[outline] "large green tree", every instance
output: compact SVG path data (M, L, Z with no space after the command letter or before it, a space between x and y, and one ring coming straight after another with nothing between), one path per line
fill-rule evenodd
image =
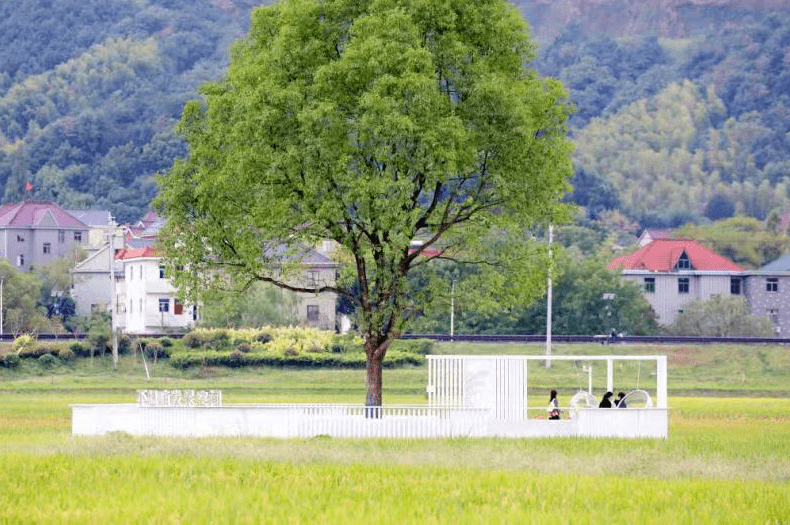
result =
M382 404L382 363L388 348L432 287L413 289L406 277L416 268L443 257L481 266L474 289L491 304L534 297L544 280L525 230L555 213L571 172L565 122L569 111L562 88L557 81L539 79L526 65L535 51L524 21L506 0L286 0L255 10L249 34L234 46L225 79L202 87L203 100L186 105L179 128L190 148L189 159L178 161L162 180L159 201L168 222L162 235L177 283L196 296L202 287L231 282L241 286L257 279L297 292L334 292L354 302L367 354L367 404ZM308 247L323 239L334 240L349 269L337 283L311 283L299 278L299 264ZM417 237L425 242L415 249L410 243Z

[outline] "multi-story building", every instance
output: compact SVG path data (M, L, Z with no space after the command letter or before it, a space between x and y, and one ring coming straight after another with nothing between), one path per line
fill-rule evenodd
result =
M58 259L73 255L75 251L86 247L88 243L90 227L51 201L26 200L18 203L3 205L0 209L0 256L6 259L20 271L27 272L36 267L49 264Z
M636 251L613 259L608 266L613 270L620 270L624 278L637 283L642 287L644 295L656 313L660 324L667 325L672 323L679 312L683 311L683 305L692 300L707 300L715 295L745 295L745 268L725 258L696 241L685 239L658 239L644 244Z

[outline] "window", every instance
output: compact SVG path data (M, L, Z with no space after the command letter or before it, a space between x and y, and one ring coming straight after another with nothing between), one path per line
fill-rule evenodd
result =
M17 265L20 266L24 266L24 256L23 254L19 254L17 258Z
M644 279L644 289L645 293L654 293L655 291L655 278L649 277Z
M685 251L684 251L679 258L677 264L677 269L691 269L691 266L690 261Z
M689 278L679 278L678 281L678 293L689 293Z
M165 298L160 298L159 301L159 312L169 312L169 299Z
M43 246L43 253L46 254L50 254L51 252L51 244L49 243L44 243Z
M59 230L58 233L58 242L62 243L65 242L65 231L61 230Z
M306 277L306 286L311 287L317 287L319 282L319 271L308 271Z
M80 242L82 241L82 232L78 231L75 231L74 234L74 241L79 243Z
M319 322L319 305L307 305L307 322Z
M731 294L734 295L740 295L741 291L741 280L737 278L731 278Z
M20 234L17 234L17 241L20 242L24 242L24 235Z
M159 277L160 279L164 279L165 277L165 267L162 265L160 265L159 268Z
M177 298L174 299L173 311L174 315L182 315L183 313L183 303Z
M769 292L778 292L778 278L767 278L766 281L766 291Z

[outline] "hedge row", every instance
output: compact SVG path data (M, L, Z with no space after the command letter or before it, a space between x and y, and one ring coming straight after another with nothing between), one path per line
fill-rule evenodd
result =
M359 353L343 354L322 352L318 353L307 353L296 355L286 355L267 353L245 353L234 351L232 352L183 352L174 354L169 358L171 366L183 369L195 366L225 366L230 367L263 366L305 368L352 368L356 369L365 368L366 364L366 354ZM420 365L425 362L425 358L417 354L400 350L392 350L387 353L384 363L384 368L394 368L409 365Z
M4 355L0 354L0 367L9 368L13 368L19 365L20 357L15 353L9 353Z

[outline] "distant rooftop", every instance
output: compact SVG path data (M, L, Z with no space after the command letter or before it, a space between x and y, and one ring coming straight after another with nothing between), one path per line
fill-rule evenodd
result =
M617 257L608 264L609 269L663 271L665 272L675 270L678 260L685 252L691 264L690 270L719 271L744 271L745 268L729 260L696 241L687 239L661 239L650 242L634 252Z
M83 229L88 228L87 224L76 218L68 212L53 202L47 201L24 200L18 203L4 205L0 207L0 227L19 226L17 227L48 226Z

